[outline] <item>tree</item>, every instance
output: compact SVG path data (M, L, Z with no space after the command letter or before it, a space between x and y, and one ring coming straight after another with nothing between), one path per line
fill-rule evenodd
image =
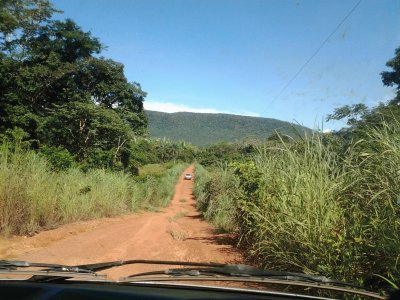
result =
M124 74L124 66L120 63L94 55L99 54L104 47L90 32L84 32L73 20L57 21L51 20L51 16L56 11L47 0L7 0L0 3L0 130L4 132L9 129L20 128L27 133L26 139L31 140L37 149L45 149L49 155L60 152L64 156L68 156L61 150L64 149L79 162L89 166L125 168L129 165L129 141L136 135L142 135L146 132L147 120L143 110L143 102L146 96L139 83L129 83Z
M381 73L382 80L385 86L395 86L395 89L397 94L396 101L400 101L400 47L395 50L395 57L390 60L386 63L386 66L392 69L391 71L385 71Z
M127 145L126 141L132 138L132 131L128 123L119 117L118 113L110 109L98 107L92 103L71 102L58 107L52 111L39 128L39 137L42 142L53 147L61 146L65 149L74 154L76 158L79 162L93 166L102 167L115 167L120 163L122 163L120 158Z
M363 103L359 103L359 104L350 105L346 105L335 109L333 114L329 114L327 117L327 121L336 120L347 119L347 125L352 126L352 125L356 125L369 111L368 107L364 104Z
M40 25L50 19L53 13L60 11L53 8L52 4L47 0L2 0L0 3L0 52L11 54L15 57L19 53L24 53L25 51L26 42L25 38L31 36Z

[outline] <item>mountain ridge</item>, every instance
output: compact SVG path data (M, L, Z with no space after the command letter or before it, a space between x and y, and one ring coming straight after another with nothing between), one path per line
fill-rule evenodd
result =
M198 146L204 146L220 142L230 142L241 141L247 139L265 140L277 131L286 134L292 135L306 131L312 131L309 128L296 124L276 119L251 116L245 116L220 113L202 113L182 112L168 113L148 110L144 110L149 120L148 129L151 137L162 138L167 138L176 141L181 140L186 141Z

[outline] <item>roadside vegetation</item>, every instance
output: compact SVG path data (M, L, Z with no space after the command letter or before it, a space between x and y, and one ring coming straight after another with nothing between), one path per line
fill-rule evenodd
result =
M84 172L78 168L70 168L66 170L55 172L45 158L33 151L28 151L17 149L10 150L7 145L3 145L0 150L0 233L4 235L15 234L32 234L40 230L52 228L69 222L114 216L144 209L155 209L166 206L171 199L177 179L185 168L185 164L177 164L156 174L149 174L139 177L134 177L130 174L102 169L94 169Z
M400 162L400 91L399 87L400 61L400 49L397 49L395 58L386 65L394 70L381 73L384 85L395 86L397 94L394 99L370 109L361 104L336 109L329 119L347 119L348 127L338 132L328 133L315 132L304 137L293 138L278 134L275 138L255 147L255 153L249 156L207 165L207 170L197 165L195 194L198 200L198 206L205 218L222 229L237 233L240 244L249 256L265 268L296 271L318 274L361 285L368 288L388 290L400 285L400 182L399 178Z
M205 168L199 164L195 164L196 173L196 177L194 189L194 194L196 197L197 207L203 214L203 216L222 232L234 230L237 225L236 222L236 202L237 192L240 190L238 178L225 166L221 166L214 169L213 172L207 172Z
M398 285L400 276L399 270L400 248L400 183L397 179L400 166L400 123L378 129L370 129L368 141L356 141L348 145L343 157L321 134L315 134L295 143L267 144L259 148L252 161L231 163L228 167L214 167L208 172L200 166L196 166L196 185L195 192L199 208L207 219L220 229L238 233L239 243L251 257L266 268L314 273L375 288L389 285L385 278Z

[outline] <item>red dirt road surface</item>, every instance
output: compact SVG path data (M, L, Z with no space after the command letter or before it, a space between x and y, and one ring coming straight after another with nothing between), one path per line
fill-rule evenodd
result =
M62 226L58 229L42 232L32 237L16 237L9 239L0 239L0 259L13 259L73 265L91 263L120 260L139 259L189 261L204 262L237 263L243 262L243 258L231 245L231 237L227 234L220 234L201 218L196 208L195 200L192 194L195 176L193 180L183 180L183 173L176 186L173 200L168 207L159 212L147 212L91 221L73 223ZM106 272L110 278L115 279L132 274L132 273L165 269L166 266L131 265L111 269ZM184 173L194 173L194 167L190 166Z

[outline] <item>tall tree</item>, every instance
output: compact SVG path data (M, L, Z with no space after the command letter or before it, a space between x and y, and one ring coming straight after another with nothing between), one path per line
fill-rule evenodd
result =
M120 162L120 155L125 151L126 141L132 138L133 133L128 123L119 117L118 113L110 109L99 107L92 103L75 102L71 102L58 107L51 112L41 125L39 129L39 138L48 145L56 147L61 146L66 149L71 153L75 154L76 159L81 162L103 167L110 167L114 166Z
M38 148L48 145L56 149L60 147L68 151L80 162L100 166L110 165L115 166L122 162L121 158L126 151L127 141L135 135L140 135L146 132L147 120L143 111L143 104L146 94L138 83L129 83L124 74L124 66L112 60L97 56L103 48L99 40L89 32L84 32L73 20L57 21L51 20L51 15L56 11L47 0L23 0L11 1L5 0L0 5L0 130L4 131L11 128L19 127L28 133L28 139L35 140ZM125 159L123 165L127 167L128 163Z

